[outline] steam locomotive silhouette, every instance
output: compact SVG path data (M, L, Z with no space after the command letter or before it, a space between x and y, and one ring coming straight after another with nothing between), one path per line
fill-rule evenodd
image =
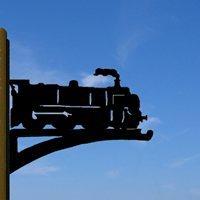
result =
M21 123L25 129L34 130L41 130L45 125L49 124L55 127L56 129L65 130L73 129L77 125L81 125L86 129L106 129L111 126L115 129L136 129L141 121L147 120L147 116L142 116L140 109L140 102L139 97L135 94L131 94L129 88L120 86L120 76L115 69L105 69L97 68L94 74L96 76L100 75L107 76L111 76L115 78L114 82L114 86L105 88L85 87L79 86L77 80L71 80L68 86L62 86L55 84L45 84L41 83L35 84L30 84L29 80L10 80L11 93L12 97L11 120L11 128L16 126Z

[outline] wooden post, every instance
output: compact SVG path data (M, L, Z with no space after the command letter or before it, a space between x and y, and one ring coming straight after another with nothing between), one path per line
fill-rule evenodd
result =
M8 91L9 66L9 44L7 38L7 34L5 30L1 28L0 29L0 199L3 200L8 200L9 198L9 164L8 160L9 150L8 145L9 147L8 134L8 129L9 131L8 122L8 108L9 104Z

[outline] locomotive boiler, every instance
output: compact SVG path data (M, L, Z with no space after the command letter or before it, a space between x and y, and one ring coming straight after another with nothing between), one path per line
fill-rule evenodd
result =
M35 84L30 84L29 80L10 80L11 93L12 97L11 120L11 128L22 124L25 129L32 130L41 130L46 125L51 125L57 129L64 130L72 129L77 125L81 125L86 129L106 129L110 127L116 129L136 129L141 121L148 119L147 116L142 116L140 109L140 102L139 97L135 94L132 95L128 87L121 87L119 73L114 69L103 69L99 68L95 70L94 76L100 75L107 76L111 76L115 78L113 86L103 88L91 87L86 87L80 86L76 80L71 80L68 86L62 86L55 84L45 84L41 83Z

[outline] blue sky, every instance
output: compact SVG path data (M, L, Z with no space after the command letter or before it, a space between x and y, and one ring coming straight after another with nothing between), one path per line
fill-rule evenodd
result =
M94 79L91 75L96 67L104 66L115 67L120 72L122 83L140 96L143 114L149 114L149 121L141 126L144 131L150 128L156 133L150 142L128 141L122 141L102 142L79 146L51 154L32 163L19 170L11 175L11 200L59 199L90 200L132 199L165 200L171 199L176 200L196 200L200 198L200 145L200 128L199 123L200 105L199 80L200 68L200 0L188 0L126 0L94 1L90 0L26 1L2 1L0 9L0 26L6 28L11 42L11 78L29 78L33 83L40 82L66 84L72 79L77 79L83 85L108 85L112 84L112 79ZM20 140L20 149L37 141L29 139L30 140Z

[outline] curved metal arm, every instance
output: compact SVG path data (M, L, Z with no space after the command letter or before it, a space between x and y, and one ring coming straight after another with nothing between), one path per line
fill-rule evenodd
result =
M153 131L149 131L145 134L141 134L140 129L128 130L116 130L118 131L112 129L103 131L103 133L100 131L90 131L83 129L78 130L73 130L63 133L62 137L56 138L46 141L40 143L26 149L25 149L18 153L17 150L14 154L13 149L11 153L10 172L11 173L22 167L27 164L39 158L54 152L60 150L82 144L107 140L145 140L147 141L151 139L153 135ZM17 137L23 137L44 136L57 136L61 135L58 131L53 129L49 130L48 129L44 130L37 134L34 132L28 132L23 129L16 129L11 131L11 135L14 135L11 138L12 142L11 145L17 146L16 142L13 142L14 138L17 139Z

